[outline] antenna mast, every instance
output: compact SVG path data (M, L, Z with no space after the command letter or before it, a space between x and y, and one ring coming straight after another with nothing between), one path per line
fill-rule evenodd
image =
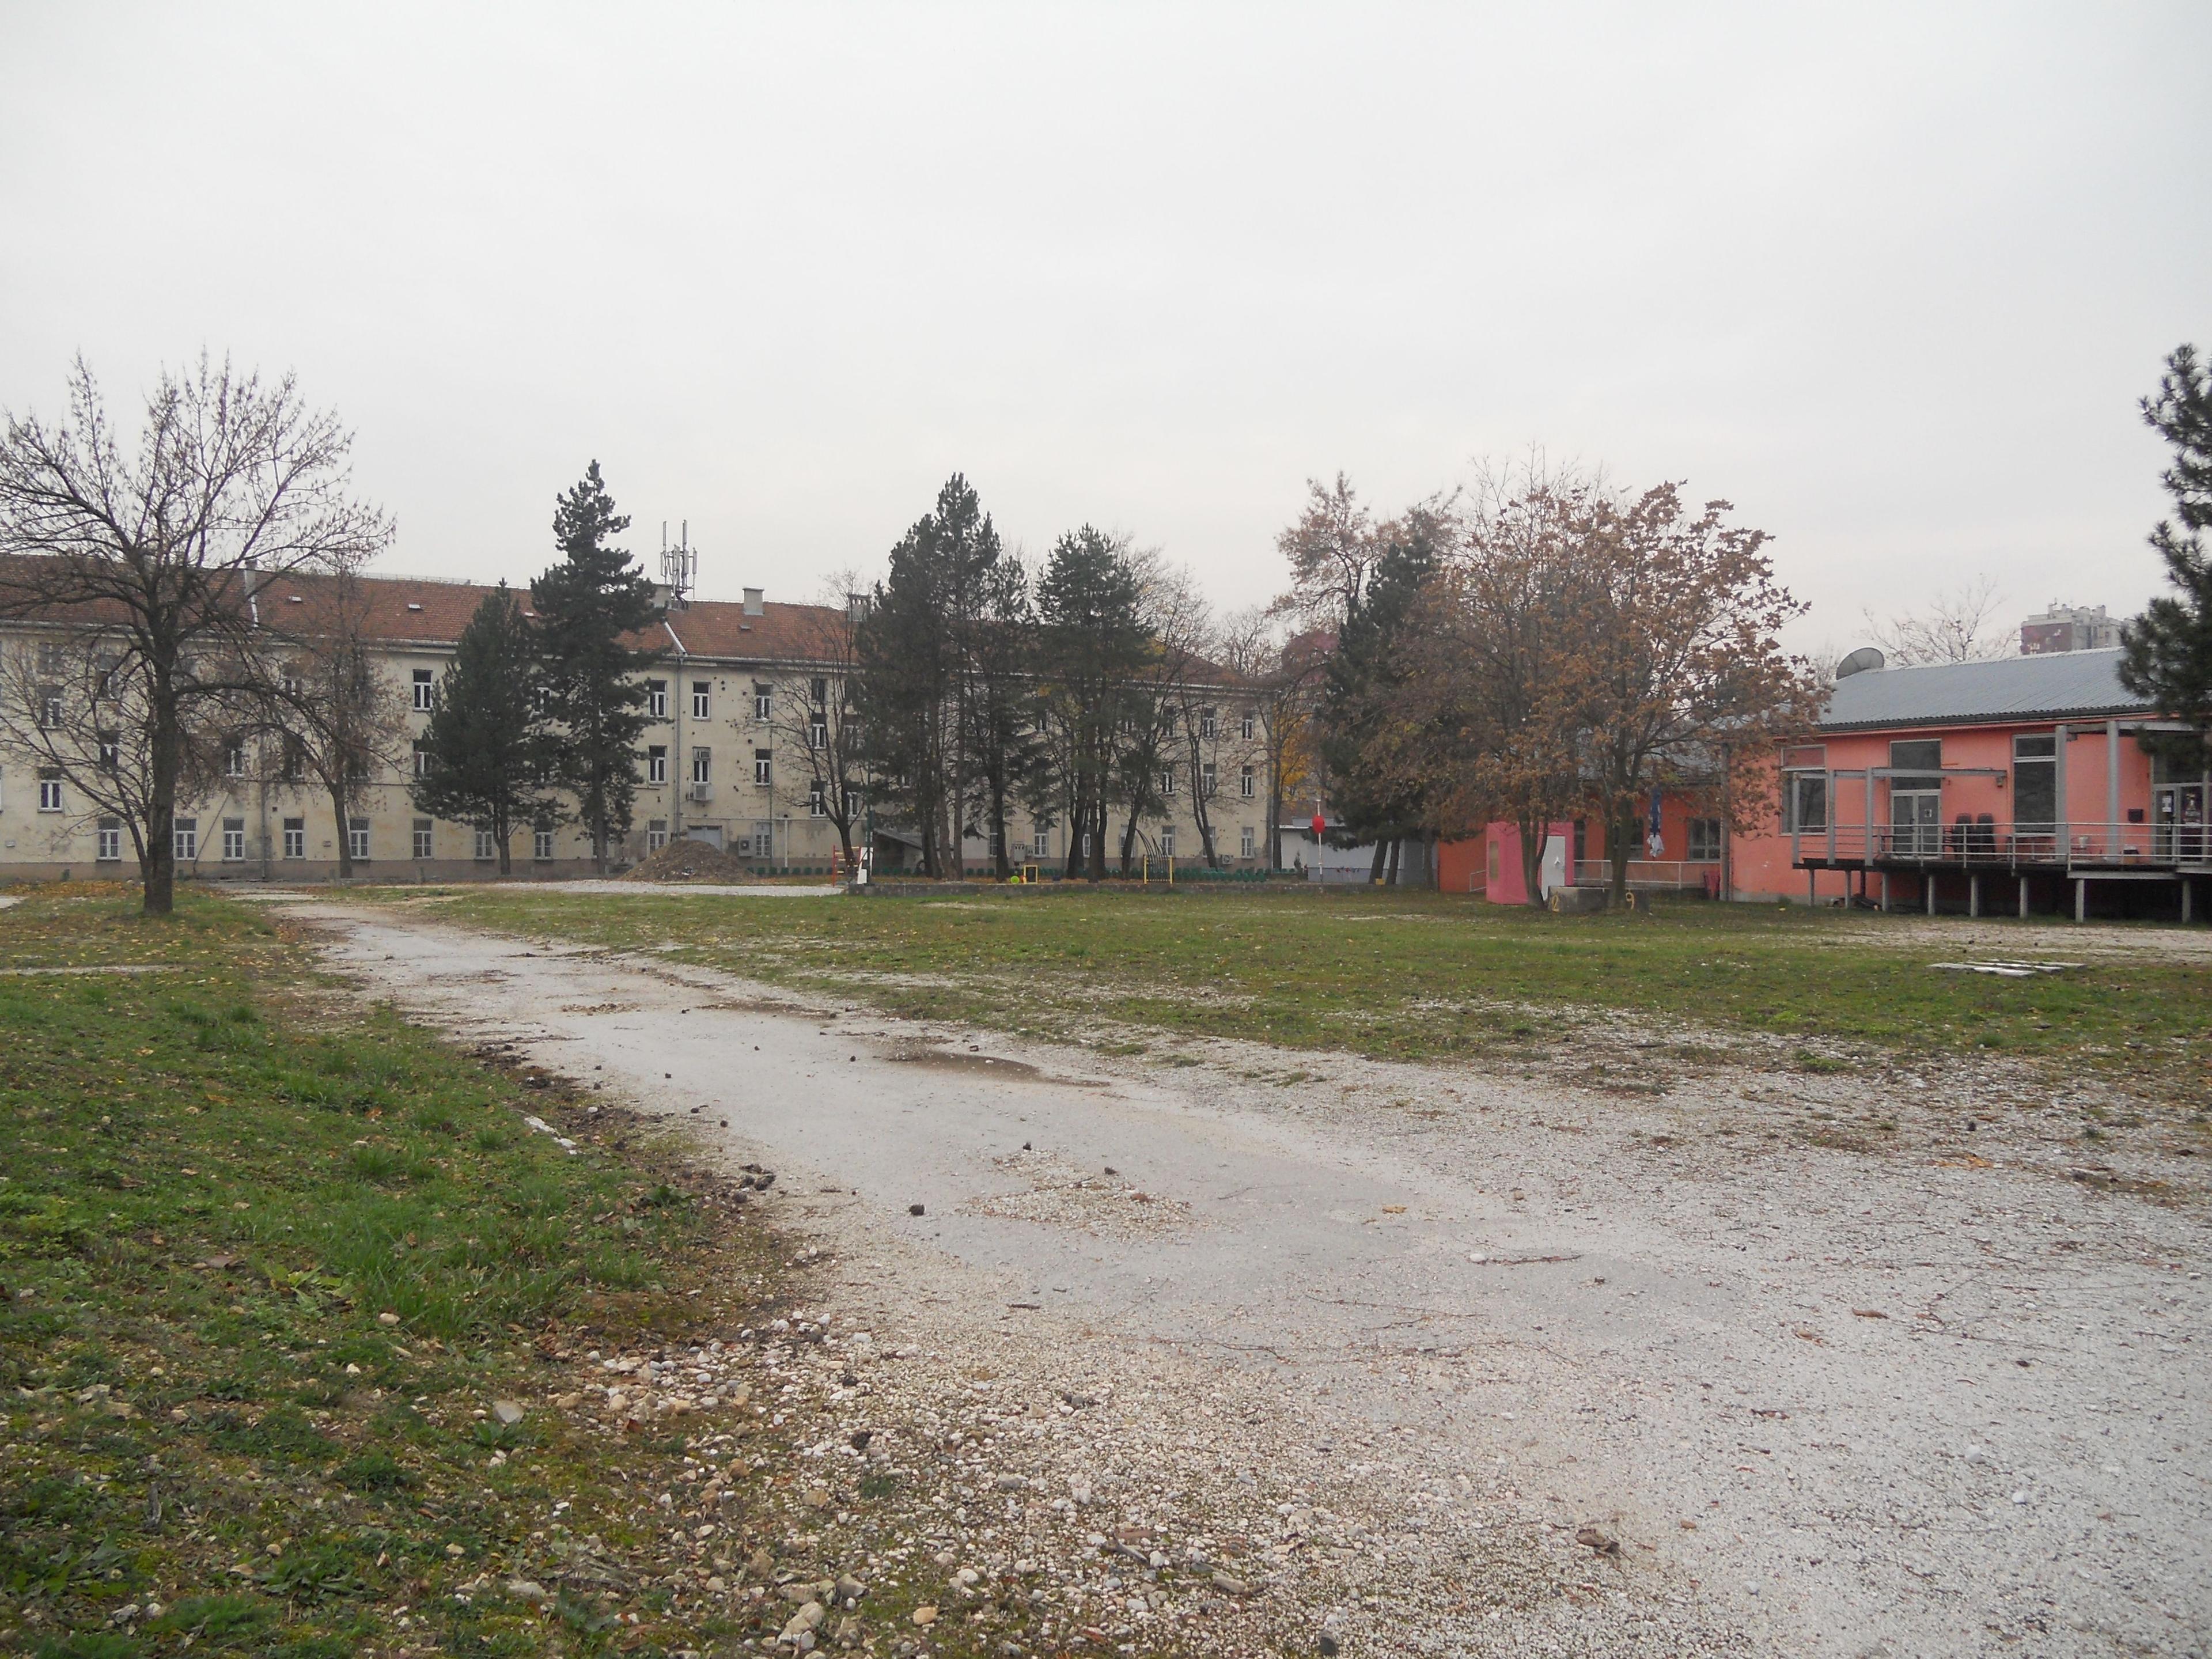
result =
M665 610L689 610L690 595L696 582L698 554L688 542L688 520L683 521L678 542L672 547L669 543L666 521L664 521L660 559L662 598Z

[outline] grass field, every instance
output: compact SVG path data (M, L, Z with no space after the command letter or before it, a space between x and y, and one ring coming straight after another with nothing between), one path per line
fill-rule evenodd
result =
M519 886L446 890L435 913L458 922L627 949L653 949L773 981L829 988L908 1015L969 1018L1040 1036L1116 1041L1132 1027L1168 1034L1232 1036L1391 1059L1510 1059L1571 1035L1598 1010L1632 1015L1692 1047L1699 1033L1757 1033L1808 1044L1803 1063L1832 1066L1854 1048L1914 1055L1997 1052L2055 1071L2123 1073L2146 1092L2201 1103L2212 1085L2212 963L2090 956L2067 973L2020 981L1931 969L1960 950L1866 915L1685 902L1647 916L1562 917L1431 894L1295 894L1233 898L1061 893L910 898L750 899L676 894L606 898ZM386 890L388 901L419 899L422 890Z
M38 890L0 924L0 1649L61 1659L236 1652L334 1659L374 1655L726 1652L787 1617L758 1554L747 1583L746 1550L784 1550L787 1448L767 1423L735 1422L757 1477L708 1547L648 1506L702 1474L680 1428L615 1435L546 1402L594 1350L653 1353L773 1316L782 1282L770 1235L622 1113L575 1156L524 1124L526 1111L576 1123L560 1092L482 1063L319 982L308 952L251 907L186 895L170 921L141 920L132 893L78 886ZM542 1609L498 1589L572 1544L612 1567L605 1594L568 1588ZM890 1583L871 1603L901 1615ZM520 1421L502 1420L500 1401L525 1402Z

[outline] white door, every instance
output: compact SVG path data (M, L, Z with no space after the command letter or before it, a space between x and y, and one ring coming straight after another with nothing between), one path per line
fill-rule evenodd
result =
M720 852L723 847L723 830L720 825L702 825L687 826L684 832L684 839L709 845Z
M1571 885L1567 872L1567 841L1565 836L1555 835L1547 837L1540 868L1540 895L1547 900L1554 889Z

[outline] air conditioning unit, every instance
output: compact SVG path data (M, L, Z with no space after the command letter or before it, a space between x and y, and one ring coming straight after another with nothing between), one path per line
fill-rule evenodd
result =
M696 781L690 783L688 799L696 803L703 803L711 800L713 794L713 787L709 781Z

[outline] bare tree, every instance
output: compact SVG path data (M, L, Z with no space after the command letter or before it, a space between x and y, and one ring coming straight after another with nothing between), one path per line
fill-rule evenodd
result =
M284 605L260 607L272 625L259 642L263 656L274 659L275 673L264 677L252 703L264 777L273 782L318 781L328 797L334 816L340 878L353 876L350 817L363 789L404 764L409 724L402 689L382 670L370 625L371 599L354 559L342 556L329 574L292 583ZM298 605L289 604L289 592L301 595Z
M1893 617L1886 622L1863 612L1874 640L1894 665L1905 666L1996 659L2013 654L2017 642L2008 630L1995 621L2004 599L1990 577L1983 574L1952 591L1938 592L1922 613Z
M89 368L78 359L69 382L67 416L57 425L9 415L0 446L0 617L74 617L94 629L114 661L94 672L128 692L112 700L115 771L143 768L143 786L128 798L112 791L140 851L144 911L166 915L174 908L176 806L191 778L194 745L211 726L267 691L270 668L257 635L257 599L271 580L370 558L390 541L389 520L350 495L349 434L330 415L305 408L289 375L269 386L203 356L189 373L163 373L148 396L136 454L125 457ZM42 745L29 711L13 707L0 720L88 799L99 799L105 738L89 753L59 743Z
M1193 819L1200 836L1201 854L1208 868L1219 868L1221 860L1213 829L1210 784L1218 777L1218 762L1209 769L1219 741L1222 689L1211 654L1218 644L1211 609L1191 572L1153 555L1141 558L1145 614L1158 642L1158 653L1146 672L1156 688L1162 740L1158 759L1166 767L1186 763Z
M1282 867L1281 829L1288 800L1304 787L1314 773L1313 708L1327 659L1327 635L1310 631L1290 633L1273 611L1248 610L1231 617L1218 635L1222 663L1238 684L1240 705L1233 714L1237 739L1264 769L1267 805L1266 838L1267 867L1271 872Z
M772 704L771 724L780 752L799 755L805 768L810 814L827 818L836 827L848 866L854 860L854 832L867 810L864 728L851 698L859 662L859 634L867 601L860 574L849 570L832 574L824 584L823 617L799 648L808 665L803 681L781 688Z
M1277 602L1278 607L1300 616L1310 626L1334 630L1359 603L1369 573L1380 553L1370 516L1345 474L1339 471L1332 487L1309 479L1307 505L1296 521L1277 535L1277 546L1291 567L1292 590Z

